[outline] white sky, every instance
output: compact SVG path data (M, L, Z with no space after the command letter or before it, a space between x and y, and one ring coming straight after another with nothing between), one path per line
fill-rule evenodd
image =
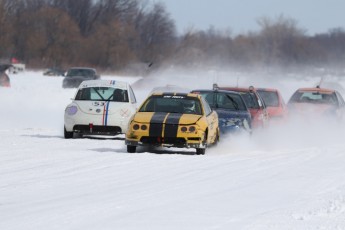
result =
M190 28L206 30L212 25L218 29L229 29L234 34L242 34L251 31L259 31L259 27L256 20L264 16L274 19L280 15L297 20L297 26L306 30L309 35L313 35L316 33L323 33L327 32L331 29L340 27L345 28L345 0L253 0L163 0L151 0L155 2L163 2L166 6L167 10L175 21L179 33L185 32Z

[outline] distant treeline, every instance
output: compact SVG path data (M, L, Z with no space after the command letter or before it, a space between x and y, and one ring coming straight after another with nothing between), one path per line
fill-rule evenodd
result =
M91 66L106 70L121 71L131 69L142 70L147 67L156 68L163 65L199 68L207 66L213 68L223 67L247 69L284 68L308 67L319 68L343 68L345 61L345 31L341 28L334 28L325 33L309 36L304 29L299 28L295 20L282 16L272 19L263 17L257 21L260 27L259 31L233 36L230 32L218 30L212 27L204 32L186 28L185 33L181 35L177 34L174 22L164 4L159 2L151 4L147 1L139 0L0 0L0 60L9 60L14 57L24 62L30 67L35 68L81 66Z

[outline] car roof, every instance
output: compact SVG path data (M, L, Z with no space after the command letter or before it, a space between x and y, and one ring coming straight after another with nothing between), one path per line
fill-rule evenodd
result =
M239 92L252 92L250 91L256 92L256 88L255 88L251 86L246 88L247 87L229 87L219 86L218 88L222 90L227 90Z
M273 88L256 88L257 91L266 91L273 92L277 92L280 90Z
M95 68L89 67L71 67L68 69L90 69L95 70Z
M231 93L235 94L240 95L240 93L235 91L222 89L218 90L206 89L195 89L197 90L192 90L191 93L206 92L218 92L227 93Z
M337 91L333 89L322 88L316 87L311 87L309 88L301 88L297 89L297 91L308 92L316 92L314 91L318 92L327 93L333 93Z
M127 82L114 80L86 80L82 82L78 88L80 89L81 88L98 87L110 87L122 89L127 89L129 84Z
M151 96L180 96L191 97L200 98L201 96L197 94L190 93L178 92L155 92L150 95Z
M83 70L91 70L95 72L97 72L95 68L85 67L72 67L67 70L76 70L74 69Z

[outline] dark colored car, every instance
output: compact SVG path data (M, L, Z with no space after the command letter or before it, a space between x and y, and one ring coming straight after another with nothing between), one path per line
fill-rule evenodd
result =
M268 126L269 120L269 115L265 104L263 100L254 87L251 86L247 88L231 87L219 87L219 89L232 91L239 92L243 98L251 114L252 122L252 127L253 129L258 128L263 128Z
M46 70L43 74L45 76L64 76L65 72L64 70L57 68L50 68Z
M8 75L7 75L5 71L11 67L13 66L9 64L0 64L0 87L8 87L12 86L10 84L10 79Z
M70 68L67 72L65 77L63 81L62 87L65 88L75 88L79 87L80 83L86 80L95 80L100 79L100 77L97 73L96 69L92 68L76 67L72 68Z
M290 112L294 115L299 115L308 118L328 117L335 118L339 120L343 120L345 113L345 102L343 98L340 93L336 90L317 87L311 88L303 88L297 89L288 102L288 107Z
M224 133L230 133L244 130L250 132L251 132L251 115L242 97L239 93L231 91L221 90L203 90L193 90L192 93L200 94L209 104L212 109L217 112L218 116L220 132Z

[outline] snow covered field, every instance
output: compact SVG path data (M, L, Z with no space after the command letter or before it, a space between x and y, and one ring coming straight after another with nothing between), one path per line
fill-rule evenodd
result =
M98 230L135 230L139 229L156 230L168 229L177 230L259 229L266 230L287 229L292 230L345 229L345 157L344 126L330 122L295 122L257 132L251 137L243 136L232 138L222 137L220 145L208 149L205 156L191 155L188 149L139 149L137 154L127 154L122 135L116 138L98 139L63 139L63 116L65 107L74 95L76 89L61 89L62 77L44 77L41 72L27 72L10 76L12 88L0 88L1 113L0 120L0 230L45 230L49 229ZM169 78L169 84L181 84L192 89L205 87L210 88L214 79L221 83L235 84L238 79L209 73L204 76L197 75ZM257 78L249 80L256 85L277 87L281 90L286 102L296 88L314 85L318 80L311 78L298 78L261 82ZM128 77L104 76L111 79L131 82L140 103L154 85L167 84L168 80L135 83L140 78Z

